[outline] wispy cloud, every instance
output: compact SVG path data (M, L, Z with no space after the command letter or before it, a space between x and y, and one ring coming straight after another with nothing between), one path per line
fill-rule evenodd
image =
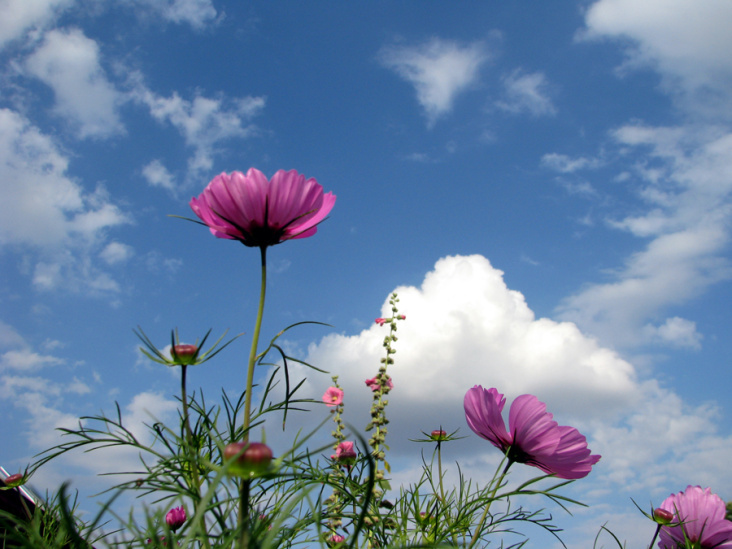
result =
M527 113L533 116L543 116L556 114L556 110L548 92L550 87L545 75L541 72L527 73L520 69L516 69L508 75L503 77L502 81L504 98L496 102L496 106L502 110L516 114Z
M163 97L155 93L143 84L139 75L132 75L135 82L132 94L133 99L148 108L152 116L159 122L171 124L183 137L187 146L193 149L193 154L188 161L188 180L193 180L199 175L212 169L217 147L221 142L236 138L241 139L256 135L256 126L251 123L252 119L261 113L265 105L265 98L248 96L237 98L227 98L223 96L212 98L197 94L190 100L184 99L176 91L170 97ZM144 174L150 183L161 186L172 185L172 180L167 169L159 160L154 160L144 168Z
M480 67L490 58L485 43L477 42L466 45L462 45L456 42L435 38L425 43L413 46L391 46L383 48L380 53L379 58L383 65L393 70L415 87L419 103L425 111L429 126L433 126L437 119L451 111L456 96L467 89L478 80Z

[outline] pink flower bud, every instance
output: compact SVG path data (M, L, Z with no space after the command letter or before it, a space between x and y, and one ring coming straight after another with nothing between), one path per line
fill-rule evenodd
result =
M329 545L335 545L341 543L345 541L344 537L338 534L333 534L327 541Z
M4 481L5 485L9 487L17 487L23 485L25 481L24 475L20 473L16 473L7 477Z
M672 512L662 508L658 508L653 511L653 516L656 522L662 525L666 525L670 524L673 520L674 516Z
M380 317L380 318L375 319L375 323L379 325L379 326L383 326L386 322L386 319Z
M401 314L403 315L398 315L398 317L399 319L404 320L406 319L406 315L405 315Z
M198 350L197 346L189 344L179 344L172 347L171 351L171 355L175 364L182 365L189 365L194 364L198 354Z
M430 435L430 438L435 441L443 441L447 439L447 433L443 430L439 429L437 430L433 430Z
M185 522L187 517L184 509L181 505L181 507L172 508L166 515L165 519L170 529L174 532L180 528Z
M224 450L224 461L229 462L235 460L229 467L229 474L235 475L245 478L250 478L263 475L267 471L271 463L273 456L271 449L265 444L258 442L235 442L227 445Z

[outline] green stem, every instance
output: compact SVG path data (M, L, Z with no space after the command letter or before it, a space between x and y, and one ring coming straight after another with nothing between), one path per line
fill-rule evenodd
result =
M263 315L266 291L266 246L261 246L261 284L259 305L249 357L245 397L244 421L243 425L244 437L244 442L248 442L251 417L252 391L255 367L258 354L258 344ZM238 518L240 530L239 549L246 549L249 544L249 504L250 480L242 480L240 487L240 500Z
M660 531L661 527L662 527L661 524L658 524L655 532L651 542L649 546L649 549L652 549Z
M259 305L249 357L245 398L244 423L244 441L248 441L248 432L251 420L251 402L254 373L257 356L258 343L263 315L266 290L266 246L261 246L261 284Z
M498 490L500 487L509 469L513 462L509 460L498 479L496 480L494 475L494 480L495 484L489 500L478 524L475 530L475 533L467 549L472 549L480 537L480 533L486 521L489 510Z
M188 457L191 470L191 476L197 499L193 499L194 511L194 517L197 513L198 505L201 500L201 492L200 494L201 483L198 471L198 454L193 445L193 434L190 425L186 383L187 377L187 364L181 365L181 396L184 425L188 453ZM204 547L210 548L210 544L208 539L206 522L204 517L203 522L203 539Z

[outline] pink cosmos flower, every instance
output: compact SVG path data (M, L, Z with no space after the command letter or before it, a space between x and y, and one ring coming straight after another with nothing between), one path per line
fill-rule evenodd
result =
M279 170L269 181L261 171L251 168L245 174L235 171L230 174L222 173L211 181L198 198L191 198L190 205L194 212L209 228L216 237L238 240L247 246L262 248L280 243L286 240L309 237L316 233L318 224L325 219L335 203L336 197L331 193L324 194L322 186L313 178L308 179L294 170L289 171Z
M336 454L331 455L331 459L347 462L351 462L357 458L357 454L354 448L354 442L350 441L344 441L339 443L336 449Z
M343 391L336 387L329 387L324 394L322 398L323 401L327 406L332 407L339 405L343 402Z
M381 385L376 377L365 380L365 384L374 392L380 389ZM393 383L391 378L387 376L387 383L386 385L387 391L393 389Z
M172 508L166 515L165 519L167 524L174 533L177 530L185 523L186 519L186 514L184 509L181 505L181 507Z
M691 541L694 548L702 549L721 548L732 548L732 522L725 520L726 507L724 502L717 494L712 494L710 488L703 489L699 486L688 486L686 490L677 494L673 494L664 500L660 507L674 514L674 524L681 522L681 525L662 527L658 547L662 549L674 549L688 547L685 540Z
M501 414L506 400L495 388L485 389L477 385L466 393L464 404L467 423L474 432L506 453L510 463L517 462L532 465L547 473L566 479L579 479L588 475L593 465L599 461L601 455L591 455L585 437L572 427L560 426L554 421L552 414L546 411L546 405L532 395L522 395L516 398L511 406L509 416L509 434Z

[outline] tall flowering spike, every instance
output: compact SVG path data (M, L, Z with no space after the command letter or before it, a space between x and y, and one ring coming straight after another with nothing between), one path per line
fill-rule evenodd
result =
M261 171L251 167L246 174L236 171L229 174L223 173L215 177L198 197L191 199L190 205L194 212L209 228L216 237L237 240L250 247L265 247L281 243L286 240L309 237L316 233L318 224L323 221L335 204L336 196L331 193L324 193L321 185L313 178L308 179L294 170L289 171L279 170L269 181Z
M662 526L660 534L660 539L658 547L662 549L674 549L688 547L686 540L692 543L694 548L702 549L721 548L732 548L732 522L725 520L726 507L724 501L717 495L712 493L710 488L703 489L699 486L688 486L686 490L677 494L673 494L664 500L659 508L674 514L673 526Z
M505 397L494 388L486 390L480 386L475 386L466 393L464 404L467 423L474 432L503 451L511 462L525 463L536 467L547 473L566 479L579 479L588 475L593 465L598 462L601 456L591 454L584 436L573 427L559 426L553 419L552 414L546 411L546 405L532 395L522 395L516 398L511 406L509 414L509 430L507 431L501 414L505 403Z

